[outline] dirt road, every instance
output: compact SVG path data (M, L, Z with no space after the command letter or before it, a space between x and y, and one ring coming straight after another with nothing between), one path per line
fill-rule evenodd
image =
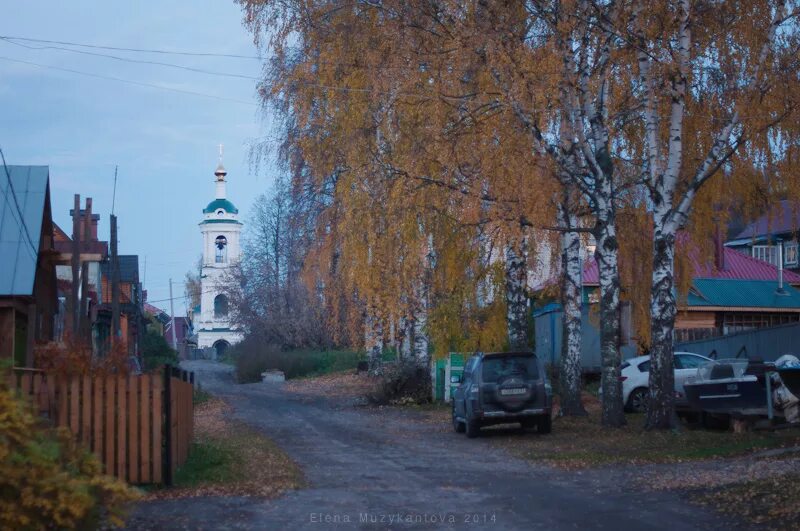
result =
M274 500L228 497L213 497L147 502L137 508L129 524L132 529L384 529L616 529L733 529L736 525L711 512L687 503L672 492L637 492L613 470L567 472L525 462L498 451L484 437L473 441L451 431L433 430L415 421L411 413L395 410L379 412L288 392L282 384L235 385L228 366L198 360L187 364L204 388L225 399L234 407L234 415L274 440L303 468L310 486Z

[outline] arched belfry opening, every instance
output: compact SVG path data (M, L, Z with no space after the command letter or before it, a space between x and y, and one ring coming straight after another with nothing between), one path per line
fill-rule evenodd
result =
M229 304L228 297L224 294L218 294L214 299L214 314L215 318L223 318L228 316L229 310Z
M228 243L227 239L224 235L220 235L215 238L215 263L222 264L227 263L227 257Z

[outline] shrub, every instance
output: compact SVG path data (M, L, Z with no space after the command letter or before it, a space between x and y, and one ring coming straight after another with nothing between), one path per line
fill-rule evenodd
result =
M362 357L359 353L348 351L308 351L302 350L284 351L274 345L260 345L256 342L246 340L231 348L231 356L235 361L237 382L242 383L249 383L261 381L261 373L267 370L281 370L287 379L323 374L351 369L355 369L358 362Z
M33 413L29 404L19 398L3 376L0 380L0 529L95 529L105 519L111 524L121 526L124 506L138 497L137 492L115 478L103 475L100 462L91 454L74 442L72 434L64 428L56 430L47 428Z
M401 363L393 365L386 365L380 375L380 379L373 392L368 395L368 400L375 404L420 404L432 402L430 374L426 367L417 365L413 363Z
M145 371L151 371L163 365L167 364L176 366L180 363L177 352L171 348L163 336L155 330L150 330L143 336L142 347L142 357Z
M62 343L50 342L37 345L34 350L35 362L35 367L44 371L61 375L114 374L128 374L130 363L127 347L123 342L117 342L113 347L109 346L101 356L94 356L91 343L67 335Z

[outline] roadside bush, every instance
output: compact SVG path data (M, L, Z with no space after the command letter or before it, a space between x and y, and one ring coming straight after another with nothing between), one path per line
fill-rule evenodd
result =
M284 351L273 345L265 345L246 339L230 349L231 355L235 362L237 382L242 383L249 383L261 381L261 373L267 370L281 370L288 379L317 375L346 370L355 369L357 364L361 357L358 353L349 351L326 351L296 350Z
M94 356L91 343L80 339L74 339L68 334L61 343L51 342L39 344L34 348L35 366L49 373L69 376L95 374L127 374L129 370L129 356L126 345L122 342L118 342L101 356Z
M171 348L163 336L155 330L148 330L143 338L142 345L142 358L145 371L151 371L163 365L167 364L177 366L180 360L176 351Z
M15 391L8 386L5 378L0 378L0 529L95 529L104 521L112 525L121 526L124 506L138 497L138 493L119 480L102 474L102 466L95 456L76 444L71 433L65 429L54 430L48 428L34 415L30 406L16 395Z
M377 405L392 404L420 404L432 402L430 373L427 368L411 363L398 364L385 366L380 376L380 380L376 386L374 391L368 395L368 400Z

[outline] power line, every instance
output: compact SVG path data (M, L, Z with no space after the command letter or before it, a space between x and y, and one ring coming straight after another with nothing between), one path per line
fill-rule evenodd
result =
M0 56L1 60L24 64L46 69L50 69L92 77L152 88L199 96L225 101L229 101L258 107L257 103L192 91L119 78L82 71L37 63L23 60ZM309 87L349 93L371 93L427 99L433 99L440 98L444 99L462 101L464 97L432 93L428 94L405 92L392 93L384 91L376 91L371 88L343 87L298 81L298 84Z
M260 78L241 74L218 72L181 65L156 61L142 60L135 59L106 54L73 49L55 46L30 46L12 41L5 37L0 36L0 40L14 45L33 50L45 50L49 49L69 52L98 57L108 58L124 62L162 66L210 75L245 79L249 80L260 81Z
M72 46L95 49L172 55L206 57L232 58L264 61L265 57L207 52L174 51L159 49L127 48L102 45L40 39L4 35L0 35L0 39L31 49L49 49L64 50L79 53L90 53L56 46L43 46L39 47L27 46L11 41L23 41L53 45ZM356 68L375 69L394 69L423 71L427 64L420 62L417 66L409 65L391 65L387 64L361 65L346 62L318 61L319 64ZM90 54L135 62L152 63L148 61L141 61L100 54ZM161 64L165 66L174 66L184 68L180 66L154 62L151 64ZM225 74L212 73L216 75L227 75ZM233 74L234 77L241 77Z
M110 58L129 62L158 65L218 76L241 78L259 82L264 79L252 76L212 71L168 63L136 60L104 54L96 54L66 48L50 47L31 47L12 42L10 39L70 45L104 49L122 50L149 53L248 58L261 59L254 56L243 56L228 54L200 53L126 48L93 45L5 36L0 36L0 40L32 49L40 49L49 48ZM460 96L432 92L428 93L399 91L392 92L365 87L344 87L296 80L288 83L302 86L347 93L380 94L395 97L406 97L422 99L438 99L454 101L465 101L476 94L468 94ZM159 85L48 65L0 56L0 60L4 60L54 70L163 90L256 106L260 104L242 100ZM361 65L320 61L320 64L338 65L354 68L401 68L416 69L412 66L392 65ZM558 76L560 72L538 72L537 76Z
M162 299L155 300L151 301L152 300L145 301L151 304L161 302L165 302L185 298L189 298L185 295L181 296L178 296ZM199 294L201 295L209 293L215 293L220 291L217 289L203 291ZM161 289L166 289L165 287Z
M48 65L0 56L0 60L29 65L34 66L39 68L50 69L97 78L107 80L120 82L134 85L192 95L232 102L253 106L257 106L256 103L237 99L192 91L159 85L125 79L65 68Z
M255 56L206 52L196 52L180 51L157 49L135 48L116 47L110 46L50 40L0 35L0 39L9 40L17 40L21 41L82 47L86 48L124 51L159 54L206 57L216 57L261 60L261 57Z

